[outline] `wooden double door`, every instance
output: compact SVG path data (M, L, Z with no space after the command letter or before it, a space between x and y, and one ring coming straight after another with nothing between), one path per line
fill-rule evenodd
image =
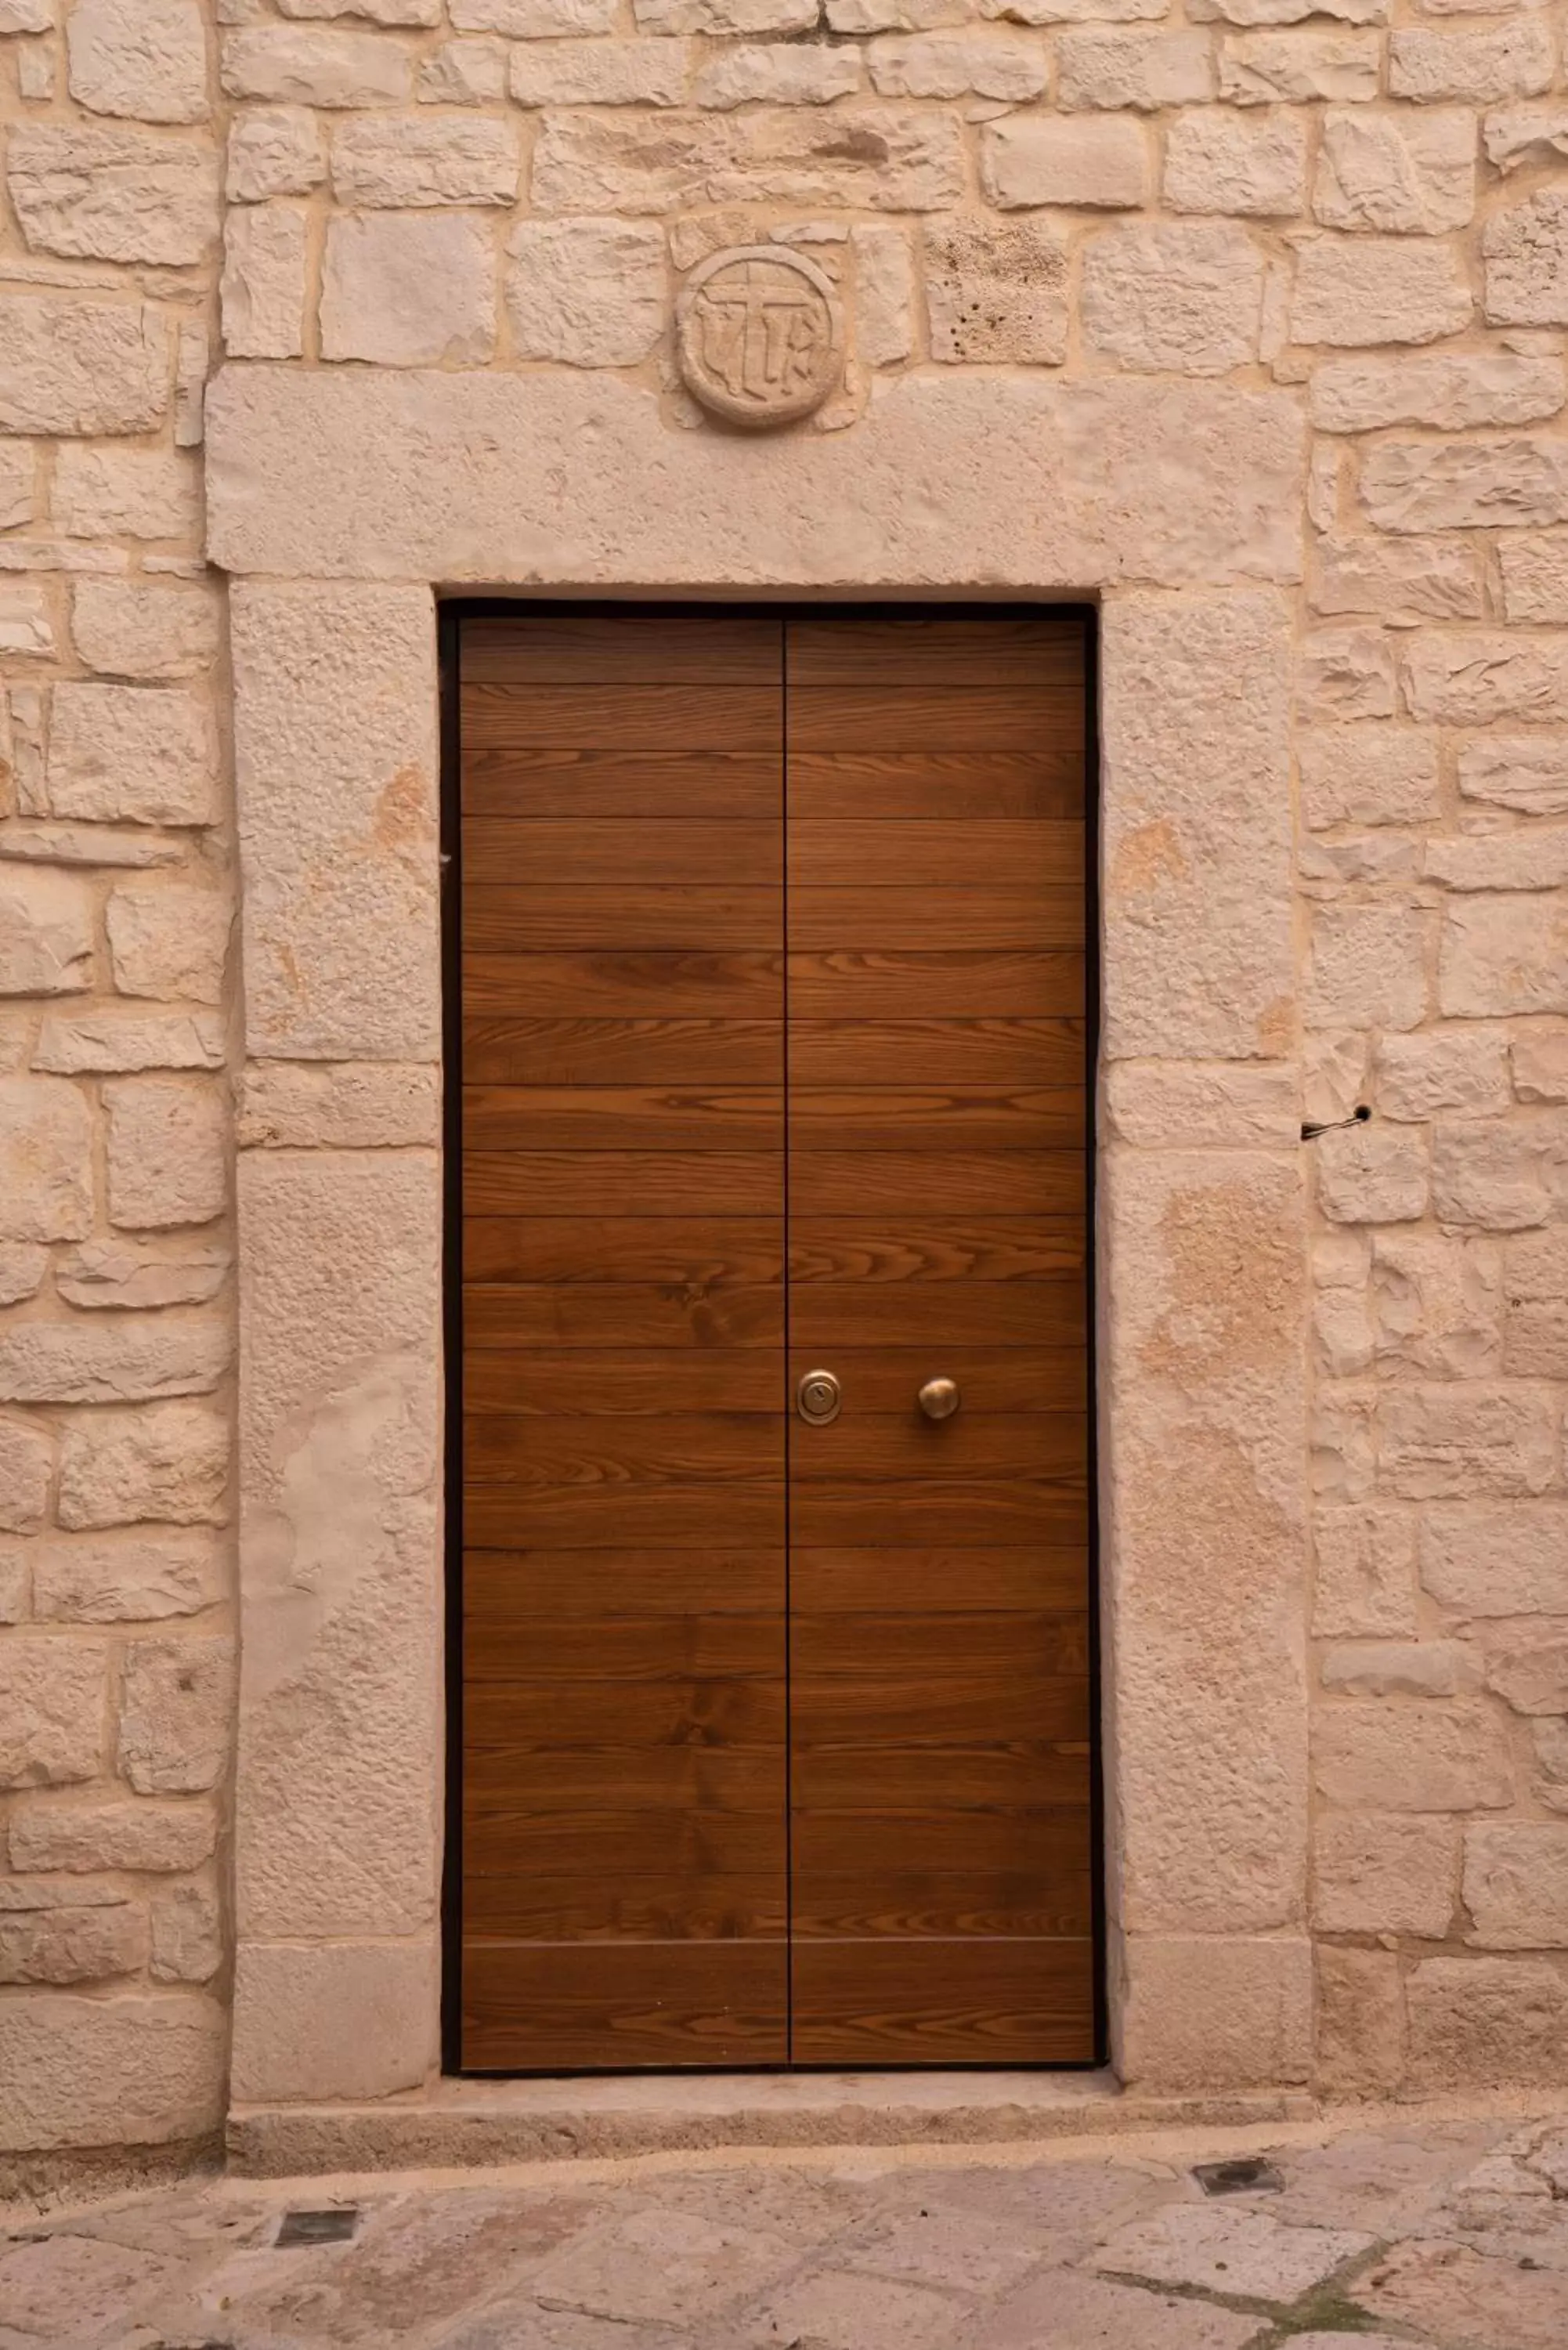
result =
M1085 619L922 609L896 614L556 613L463 620L456 647L461 739L462 1447L461 2011L456 2061L467 2071L1095 2061L1086 1268Z

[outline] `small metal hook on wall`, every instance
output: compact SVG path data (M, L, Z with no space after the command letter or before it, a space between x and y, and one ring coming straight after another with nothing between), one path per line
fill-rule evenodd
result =
M1320 1122L1303 1122L1301 1128L1301 1139L1303 1142L1314 1139L1325 1132L1369 1121L1374 1114L1368 1105L1358 1105L1348 1117L1337 1120Z

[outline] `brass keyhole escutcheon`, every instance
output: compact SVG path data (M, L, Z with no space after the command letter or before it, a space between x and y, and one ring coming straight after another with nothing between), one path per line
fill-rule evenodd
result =
M961 1400L961 1391L956 1382L949 1377L938 1377L928 1381L919 1389L918 1401L921 1411L931 1421L940 1421L950 1418L959 1410Z
M820 1426L828 1424L838 1418L842 1406L840 1383L835 1375L826 1369L812 1369L803 1375L797 1385L797 1409L802 1419L810 1424Z

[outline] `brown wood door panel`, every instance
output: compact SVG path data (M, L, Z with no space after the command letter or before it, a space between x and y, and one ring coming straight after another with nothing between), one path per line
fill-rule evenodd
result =
M1084 2064L1094 2056L1093 1954L1089 1938L1050 1939L993 1938L796 1939L793 1955L793 2046L796 2064L850 2066L880 2065Z
M788 892L791 943L809 953L839 950L916 950L922 953L1006 950L1083 952L1085 941L1085 914L1081 888L1063 884L1032 891L1001 885L988 891L936 889L929 887L874 886L859 883L798 885ZM949 1009L940 996L922 994L919 999L904 996L905 1016ZM633 942L675 946L689 942L683 937L649 937ZM716 936L690 942L721 944L728 941ZM651 931L656 915L650 908L643 925Z
M783 1232L778 1217L626 1217L610 1223L582 1218L522 1215L511 1218L470 1218L463 1228L464 1274L483 1283L549 1282L573 1286L650 1283L701 1295L784 1284Z
M894 1021L939 1016L944 1018L1082 1016L1087 997L1083 953L1076 948L1041 952L1027 949L956 949L933 951L917 945L875 951L837 947L809 952L797 947L790 958L791 1024L812 1019Z
M518 616L468 619L463 627L462 679L464 689L482 686L535 687L554 684L581 684L598 690L628 682L672 683L710 688L721 684L774 685L782 659L779 618L731 613L631 612L612 614L520 612Z
M783 1087L682 1091L655 1087L602 1087L580 1085L558 1087L469 1086L464 1088L463 1147L475 1152L538 1149L587 1153L628 1150L701 1152L711 1137L721 1150L767 1150L784 1123Z
M474 1940L467 1947L462 1997L462 2045L469 2068L485 2071L709 2067L783 2063L787 2054L787 1945L782 1938L560 1943Z
M1083 1146L1086 1114L1081 1087L1061 1087L1018 1091L873 1088L826 1091L792 1082L789 1095L792 1149L807 1153L820 1136L836 1149L872 1152L900 1148L918 1140L932 1157L942 1157L948 1149L1042 1151Z
M462 692L462 727L465 743L474 751L500 745L511 750L559 746L570 750L616 750L639 754L664 752L773 753L779 740L779 692L776 681L753 684L712 683L697 691L690 683L618 681L612 692L600 683L563 684L536 681L515 685L475 685Z
M761 1086L778 1083L784 1060L783 1024L759 1019L556 1017L468 1020L463 1024L462 1048L465 1076L472 1084L491 1086L632 1085Z
M670 818L661 814L651 817L564 818L473 817L465 829L465 852L485 874L488 886L537 888L543 876L571 871L575 886L605 888L651 884L681 888L742 885L776 887L784 845L779 818L730 819Z
M545 1214L612 1218L624 1215L675 1216L689 1209L694 1197L703 1197L716 1215L746 1214L776 1201L782 1213L784 1176L783 1157L772 1151L714 1150L688 1152L643 1150L470 1152L464 1157L464 1187L469 1214L505 1214L532 1211Z
M625 1617L738 1615L763 1619L781 1644L784 1630L776 1615L784 1571L784 1552L731 1548L717 1551L650 1553L641 1548L556 1552L544 1549L471 1551L464 1556L464 1615L475 1644L464 1669L480 1679L510 1636L531 1644L535 1621L575 1618L595 1626ZM823 1567L824 1584L833 1590L854 1590L854 1566Z
M950 1284L1058 1284L1064 1274L1082 1277L1086 1261L1086 1235L1075 1216L932 1222L923 1225L906 1220L851 1216L831 1219L796 1215L790 1222L788 1267L792 1298L797 1301L817 1285L852 1279L867 1285L941 1284L944 1296Z
M886 1149L879 1152L842 1149L815 1137L791 1150L790 1188L792 1215L828 1216L901 1211L920 1215L941 1213L968 1218L976 1214L1033 1215L1054 1219L1086 1202L1086 1175L1082 1153L1064 1149L1022 1151L947 1149L940 1155L915 1149Z
M465 1395L470 1409L489 1414L524 1414L561 1423L578 1418L753 1414L781 1419L782 1390L777 1361L760 1350L716 1349L708 1352L648 1349L633 1353L585 1353L531 1348L524 1351L474 1352L466 1368ZM782 1457L784 1440L782 1427L777 1440Z
M1084 1346L1086 1316L1082 1273L1033 1282L882 1284L823 1282L792 1289L790 1331L798 1347L819 1352L866 1340L886 1347L916 1347L946 1355L958 1346ZM909 1389L912 1395L921 1382L917 1376Z
M638 818L680 816L705 820L725 817L777 819L780 769L776 752L678 751L660 754L639 750L497 744L487 749L463 748L460 769L460 806L464 817Z
M467 1878L465 1909L470 1929L477 1938L530 1939L547 1941L727 1939L738 1938L784 1939L790 1925L783 1872L775 1866L749 1874L700 1876L639 1865L639 1854L623 1854L607 1875L551 1877L524 1865L496 1877L472 1871ZM1038 1930L1082 1930L1070 1921L1060 1925L1051 1917Z
M956 820L1083 820L1085 789L1082 732L1062 738L1053 736L1035 751L1018 753L958 748L804 749L792 742L790 753L790 800L794 821L836 821L850 812L858 822L871 818Z
M777 1347L784 1335L782 1290L722 1291L710 1296L689 1297L652 1284L569 1285L548 1282L537 1284L468 1285L469 1343L476 1347L520 1347L529 1346L600 1349L612 1347Z
M1080 721L1083 714L1084 623L1076 618L914 611L880 617L793 614L788 622L787 657L791 686L866 688L888 683L945 687L967 696L976 688L1012 682L1038 693L1054 691L1066 696Z
M867 888L961 889L990 897L1004 883L1007 891L1069 889L1081 894L1083 835L1081 820L927 818L917 820L852 817L805 819L792 815L785 845L790 889L842 886L849 875Z
M1076 1625L1085 1624L1085 1544L1081 1541L1061 1544L980 1547L794 1547L791 1554L792 1607L805 1616L878 1614L895 1591L903 1606L923 1617L996 1610L1060 1616Z
M974 1090L994 1086L1083 1089L1085 1043L1083 1022L1070 1018L873 1021L865 1019L814 1020L796 1016L789 1026L789 1070L793 1085L810 1088L924 1086L953 1086Z
M542 880L534 885L471 883L464 889L463 946L468 952L517 954L525 941L536 951L597 950L644 952L648 951L754 950L773 937L782 920L783 889L761 884L689 889L668 883L584 886L565 882L553 886Z
M607 949L573 952L473 951L463 957L463 996L467 1016L500 1014L516 1019L550 1017L700 1017L774 1025L782 1022L782 953L745 949L720 954L699 950L621 951Z
M971 1421L980 1414L1080 1411L1086 1415L1088 1403L1085 1352L1078 1342L1052 1347L1044 1334L1034 1346L999 1348L950 1346L944 1353L944 1371L958 1381ZM922 1382L934 1374L930 1349L854 1348L834 1347L832 1367L841 1380L846 1410L914 1419L914 1399ZM791 1356L791 1392L806 1371L817 1365L820 1351L801 1350Z
M1023 679L957 689L898 677L871 685L796 684L792 667L788 691L789 743L792 752L967 752L1030 754L1044 736L1082 738L1081 692L1069 680L1055 687Z

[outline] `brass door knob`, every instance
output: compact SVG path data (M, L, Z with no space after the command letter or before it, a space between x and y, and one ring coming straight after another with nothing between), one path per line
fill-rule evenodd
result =
M939 1421L950 1419L959 1410L961 1400L961 1391L955 1380L946 1377L938 1377L928 1381L919 1389L918 1401L921 1411L930 1420Z
M796 1399L799 1416L811 1425L826 1425L837 1418L841 1409L841 1385L835 1375L826 1369L812 1369L803 1375L797 1385Z

